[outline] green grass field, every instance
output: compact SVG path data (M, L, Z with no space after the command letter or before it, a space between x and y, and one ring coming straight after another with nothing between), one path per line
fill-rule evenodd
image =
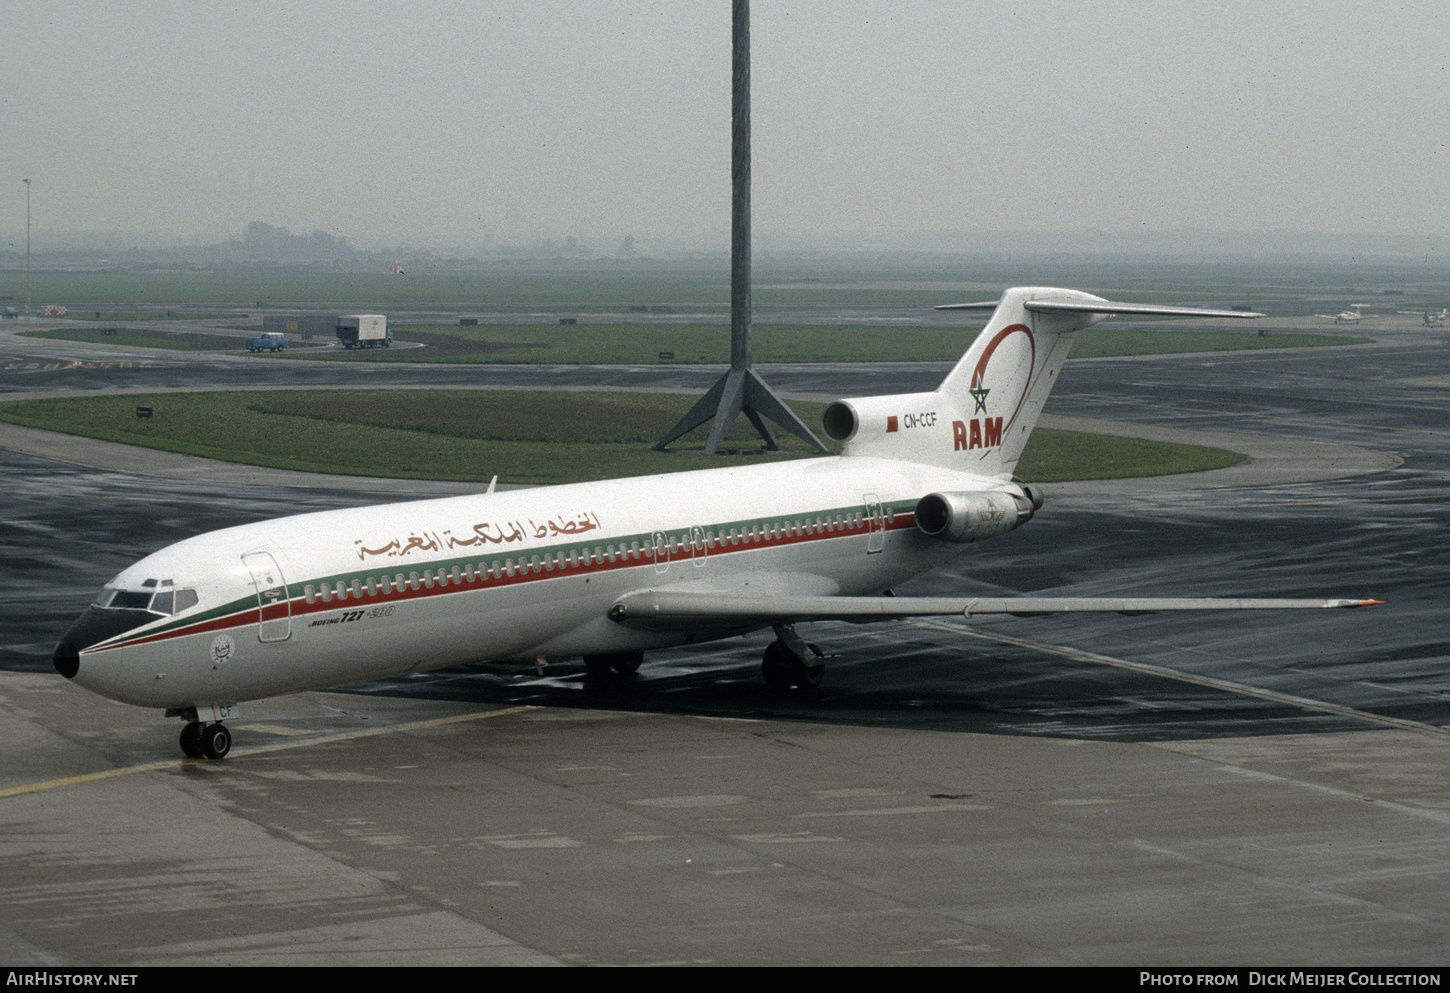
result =
M230 461L296 470L385 477L486 481L497 474L502 482L537 484L582 481L811 456L801 442L784 435L782 453L703 456L704 428L681 440L673 452L661 453L650 450L696 399L676 394L552 391L405 390L310 390L185 393L22 401L0 404L0 419L19 424ZM1017 470L1020 477L1038 482L1151 475L1220 468L1242 460L1236 454L1213 449L1037 429ZM725 444L758 450L759 440L741 418ZM819 424L821 405L794 404L807 424ZM149 420L136 417L138 405L154 409Z
M242 338L195 333L155 331L118 327L109 329L72 329L62 328L21 332L22 336L118 346L190 351L227 350L243 348Z
M398 341L422 341L423 349L396 348L350 352L312 352L305 357L329 360L379 362L626 364L729 363L730 357L729 329L726 325L582 323L571 327L554 324L494 324L473 326L401 324L392 328ZM978 326L757 325L752 328L752 356L756 362L943 362L958 359L978 332ZM1371 340L1346 336L1241 332L1129 329L1092 329L1079 335L1072 357L1095 357L1337 345Z
M538 311L589 314L624 313L637 306L673 306L677 312L729 313L729 256L724 250L691 259L412 259L404 276L384 270L341 271L326 263L177 266L78 265L68 269L39 265L31 274L16 266L0 271L0 297L69 306L74 315L148 313L154 319L169 310L300 309L340 312L420 310L497 313ZM1275 314L1328 312L1319 300L1327 294L1363 297L1396 289L1395 302L1417 307L1433 302L1411 297L1422 290L1443 306L1444 274L1415 263L1304 263L1191 259L1127 259L1110 256L845 252L805 255L761 251L752 263L755 312L918 307L993 297L1008 285L1068 286L1098 292L1111 299L1226 306L1271 304Z
M729 328L723 324L596 323L562 326L555 323L460 325L434 323L392 325L398 342L422 343L425 347L353 350L293 348L288 357L336 361L428 363L658 364L729 363L730 357ZM958 359L977 332L977 327L762 324L752 328L752 355L757 362L943 362ZM1338 335L1200 331L1131 327L1090 329L1079 335L1071 355L1076 358L1325 346L1368 342L1369 338ZM241 350L242 338L122 328L112 335L98 330L59 327L22 333L28 336L115 345L172 349Z

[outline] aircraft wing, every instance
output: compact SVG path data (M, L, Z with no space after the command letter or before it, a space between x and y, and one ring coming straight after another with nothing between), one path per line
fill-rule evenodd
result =
M1082 598L1026 597L990 598L803 596L746 596L723 592L650 590L629 594L617 600L607 613L610 619L625 625L655 629L672 629L713 623L750 626L829 620L868 622L924 616L975 616L997 614L1029 616L1077 612L1112 612L1131 615L1167 611L1267 609L1348 608L1374 605L1381 601L1352 599L1140 598Z

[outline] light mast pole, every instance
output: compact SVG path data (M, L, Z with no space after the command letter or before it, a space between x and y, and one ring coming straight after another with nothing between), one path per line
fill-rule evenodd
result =
M732 0L732 269L731 292L731 368L654 448L664 451L671 442L714 418L705 452L714 455L735 417L742 411L764 440L768 451L779 447L764 418L770 419L823 453L828 451L792 410L788 408L751 367L750 332L752 311L751 294L751 203L749 4L747 0Z

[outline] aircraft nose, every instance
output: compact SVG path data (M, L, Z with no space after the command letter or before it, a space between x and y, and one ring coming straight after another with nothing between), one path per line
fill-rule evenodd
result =
M70 627L57 646L53 654L53 666L59 674L69 679L74 678L79 670L81 652L102 641L156 619L156 615L144 610L132 609L102 609L92 605Z
M58 673L68 679L74 678L79 670L79 650L68 633L57 646L54 652L52 661L55 669Z

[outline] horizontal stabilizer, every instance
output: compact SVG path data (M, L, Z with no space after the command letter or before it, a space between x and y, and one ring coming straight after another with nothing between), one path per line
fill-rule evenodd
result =
M1186 317L1210 317L1245 319L1264 317L1258 312L1104 301L1099 302L1072 300L1035 299L1024 301L1022 305L1025 310L1036 313L1058 313L1129 314ZM980 301L967 303L939 305L933 308L939 310L994 310L998 305L998 301Z
M714 623L730 625L752 624L757 625L832 620L867 622L923 616L975 616L997 614L1024 616L1079 612L1106 612L1134 614L1170 611L1349 608L1374 605L1381 601L1356 599L1139 598L1063 598L1039 597L979 598L807 596L758 597L708 591L643 591L624 596L613 605L607 616L618 623L654 628L673 628Z

